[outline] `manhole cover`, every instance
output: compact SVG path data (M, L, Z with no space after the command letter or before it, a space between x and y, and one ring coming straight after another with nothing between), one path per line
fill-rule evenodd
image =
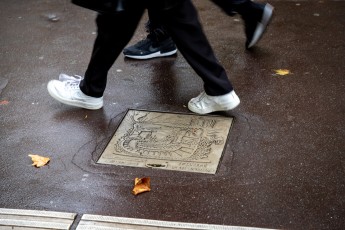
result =
M96 163L138 167L147 167L171 170L215 174L227 140L228 135L233 121L232 117L206 116L148 111L128 110L124 118L99 159Z

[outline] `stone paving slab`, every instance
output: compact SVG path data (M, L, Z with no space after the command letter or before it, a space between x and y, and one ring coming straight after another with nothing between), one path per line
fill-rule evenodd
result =
M111 229L115 230L119 229L123 230L128 229L136 230L134 229L143 230L181 230L185 229L202 230L264 230L264 228L256 228L248 227L232 226L218 225L204 224L192 223L174 222L143 219L128 218L107 216L94 215L90 215L84 214L76 230L109 230Z
M75 219L76 215L75 213L70 213L47 211L30 210L16 209L6 209L0 208L0 229L4 230L9 229L23 230L38 229L46 229L67 230L71 227Z

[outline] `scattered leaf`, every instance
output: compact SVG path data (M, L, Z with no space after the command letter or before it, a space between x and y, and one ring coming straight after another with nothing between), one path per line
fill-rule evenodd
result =
M0 101L0 105L5 105L9 104L9 101L5 100L1 100L3 101Z
M290 74L290 71L286 69L277 69L279 70L274 70L277 75L281 75L281 76Z
M32 154L28 155L32 159L33 163L32 165L38 168L46 165L50 160L50 158L44 157L37 155L30 155Z
M141 194L139 193L147 192L151 191L150 184L150 178L148 177L146 178L135 178L135 182L134 187L132 191L133 194L136 195Z

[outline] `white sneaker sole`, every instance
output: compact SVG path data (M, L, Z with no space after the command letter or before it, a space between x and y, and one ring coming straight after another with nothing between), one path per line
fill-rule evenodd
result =
M47 86L48 92L50 95L51 96L58 101L64 104L73 106L87 109L91 110L95 110L99 109L103 107L103 102L97 104L93 103L82 102L80 101L68 99L65 98L60 96L57 92L53 84L54 83L50 81Z
M173 55L177 53L177 49L174 50L169 52L163 53L160 52L160 51L147 55L142 56L132 55L124 55L124 56L129 58L142 60L154 58L160 57L164 57Z
M262 19L258 24L256 28L254 33L253 38L248 46L248 48L250 48L254 46L260 39L265 31L267 26L269 23L273 13L273 8L274 7L267 3L265 6L263 14Z

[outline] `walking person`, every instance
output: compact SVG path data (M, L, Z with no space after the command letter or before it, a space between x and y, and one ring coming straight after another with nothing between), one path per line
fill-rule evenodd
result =
M191 0L118 0L113 7L115 12L102 12L97 15L96 22L98 31L90 61L85 74L84 78L76 78L66 75L60 75L60 80L51 80L47 86L49 94L55 99L65 104L79 107L87 109L99 109L103 107L103 96L106 86L108 72L123 49L132 37L141 18L146 8L159 17L179 49L183 56L204 82L204 91L198 96L190 100L187 107L193 112L200 114L205 114L217 111L225 111L233 109L239 105L240 101L233 88L224 69L217 60L200 24L197 12Z
M217 5L229 16L233 16L238 12L241 16L244 23L246 39L245 45L246 49L250 49L259 41L266 29L269 23L273 13L273 7L267 3L260 3L249 0L211 0ZM146 29L148 33L147 37L133 45L124 49L123 53L126 57L136 59L142 59L140 60L174 55L177 51L176 45L164 25L162 25L159 16L149 9L148 12L149 20L146 24Z

